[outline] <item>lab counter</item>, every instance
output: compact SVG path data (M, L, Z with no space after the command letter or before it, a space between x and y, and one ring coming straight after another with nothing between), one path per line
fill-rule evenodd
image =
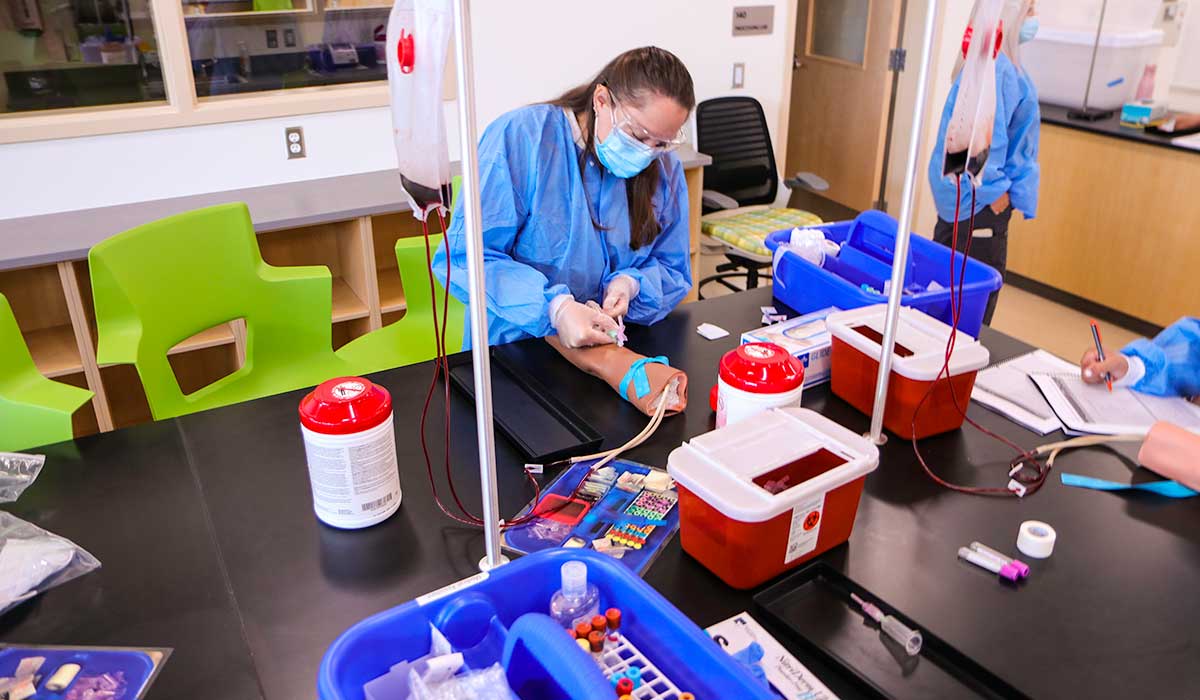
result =
M1200 152L1179 147L1160 137L1121 127L1112 120L1090 123L1066 119L1066 109L1043 106L1039 161L1041 166L1040 200L1036 219L1027 221L1016 215L1010 227L1008 271L1035 283L1043 293L1065 292L1063 301L1086 305L1091 302L1144 322L1143 326L1166 326L1184 314L1195 314L1200 293L1200 276L1197 272L1200 247Z
M0 220L0 270L84 259L90 247L115 234L154 220L203 207L230 202L246 202L257 232L266 232L348 220L371 215L408 211L409 207L403 196L397 170L380 171L140 202L36 216ZM700 184L699 171L711 162L711 157L684 146L677 152L689 176L689 187ZM688 192L695 201L696 228L698 221L700 191ZM456 161L451 170L458 172Z
M1043 103L1039 105L1043 125L1050 124L1093 134L1126 140L1137 143L1153 145L1197 155L1200 155L1199 151L1172 143L1172 136L1160 134L1121 125L1119 109L1112 117L1091 122L1069 118L1068 114L1071 110L1065 107Z
M197 96L202 97L220 95L239 94L291 88L348 84L359 82L386 80L386 66L363 67L332 72L318 72L303 68L282 73L254 73L248 77L238 77L231 83L226 75L218 78L200 79L197 83Z
M395 516L363 531L324 527L314 515L296 409L303 390L46 447L47 464L36 482L6 510L86 547L103 567L0 616L0 638L27 643L153 645L175 648L148 699L255 698L314 699L317 670L324 651L349 625L477 572L484 536L439 514L428 481L417 428L432 361L372 375L392 393L403 502ZM912 618L919 626L1015 687L1025 698L1200 697L1195 624L1200 617L1200 499L1168 499L1141 492L1121 496L1061 485L1058 470L1129 481L1131 467L1113 451L1089 450L1065 453L1041 490L1022 499L973 496L947 491L925 476L909 441L893 438L880 448L880 467L868 475L850 541L821 555L821 560ZM714 427L706 395L722 355L738 344L738 332L759 324L759 306L772 303L771 288L759 289L682 306L653 328L629 326L630 345L647 356L664 355L691 377L691 399L684 414L667 418L650 439L627 455L630 460L663 467L671 450ZM604 448L617 446L643 429L647 419L603 383L571 366L540 339L514 345L514 356L604 436ZM677 536L645 573L646 580L702 628L745 609L770 624L755 608L751 591L732 591L681 549ZM951 482L993 486L1007 483L1010 449L975 430L966 428L921 442L929 466ZM1052 558L1033 561L1030 579L1016 586L956 558L958 548L976 540L1011 553L1020 522L1043 519L1059 532ZM435 465L446 456L466 508L480 512L473 403L458 391L450 392L452 439L427 443ZM534 495L522 472L525 457L497 433L496 454L501 514L516 513ZM805 388L803 403L858 434L867 430L870 420L821 386ZM822 663L801 641L781 634L781 640L843 699L877 696ZM969 416L987 428L1025 447L1061 439L1061 433L1040 437L979 406L970 405ZM1030 349L1024 344L985 328L981 338L997 362ZM904 667L882 646L861 652L883 668ZM704 321L731 330L731 336L708 342L694 331ZM920 691L918 673L906 697L948 697ZM823 620L836 621L845 611L829 608ZM441 392L435 393L433 413L442 414ZM439 466L439 491L448 498Z

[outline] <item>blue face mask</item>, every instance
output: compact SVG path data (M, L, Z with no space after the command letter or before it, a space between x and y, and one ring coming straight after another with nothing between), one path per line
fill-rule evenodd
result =
M1027 18L1022 25L1019 34L1019 43L1026 43L1034 39L1038 32L1039 26L1039 21L1036 16Z
M635 138L618 126L614 111L610 111L612 125L609 135L603 142L596 144L596 153L603 166L619 178L626 179L633 177L647 168L656 156L654 149Z

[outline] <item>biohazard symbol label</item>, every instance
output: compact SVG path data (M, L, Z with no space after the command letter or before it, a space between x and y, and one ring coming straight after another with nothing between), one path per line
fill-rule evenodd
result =
M805 531L809 531L816 527L820 520L820 512L814 510L807 515L803 523L803 528Z

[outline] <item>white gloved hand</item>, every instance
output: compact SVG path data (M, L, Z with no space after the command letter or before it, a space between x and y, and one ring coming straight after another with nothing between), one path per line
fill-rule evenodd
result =
M603 312L614 319L622 318L627 315L630 302L640 292L640 285L634 278L623 274L615 277L611 280L606 288L603 305Z
M576 348L615 343L614 337L609 335L609 331L617 332L618 326L613 319L601 311L576 301L568 295L563 295L553 300L550 305L550 318L563 345L570 348Z

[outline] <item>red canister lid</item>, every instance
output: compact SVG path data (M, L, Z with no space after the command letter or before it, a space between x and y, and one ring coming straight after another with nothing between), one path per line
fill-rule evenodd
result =
M377 426L384 422L392 412L392 404L389 392L384 388L365 379L356 377L341 377L328 380L318 386L301 401L299 408L300 419L303 426L315 432L325 434L349 434L363 431Z
M773 394L789 392L802 386L804 378L804 366L784 348L773 343L748 343L740 346L724 355L720 361L719 378L733 388L756 394Z

